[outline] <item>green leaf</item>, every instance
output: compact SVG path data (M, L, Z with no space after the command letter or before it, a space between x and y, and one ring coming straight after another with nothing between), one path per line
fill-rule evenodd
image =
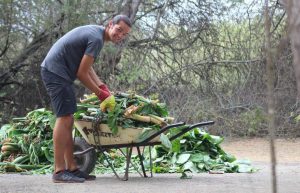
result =
M142 103L143 105L137 112L137 114L146 115L150 114L154 114L157 115L154 109L153 110L153 105L151 104Z
M183 165L183 170L186 171L190 171L194 173L197 173L198 171L197 167L195 166L193 162L189 161L187 162Z
M176 163L181 164L183 164L188 161L191 155L192 154L188 154L184 153L185 154L180 154Z
M86 112L86 109L80 109L82 110L77 110L74 114L74 119L77 120L81 119L82 117L82 115L81 114Z
M165 158L165 156L161 156L163 157L156 158L153 162L153 163L162 162Z
M203 159L204 163L209 164L211 163L211 159L210 159L209 155L204 155Z
M56 119L55 115L50 115L49 119L49 123L52 130L53 130L55 125Z
M156 159L157 157L157 152L156 148L151 148L151 154L153 159Z
M6 138L7 136L7 131L12 128L12 125L10 124L6 124L2 126L0 130L0 142Z
M243 164L239 164L238 167L238 172L241 173L252 173L253 171L253 167L249 165Z
M180 145L180 140L178 139L176 139L172 141L172 151L175 152L179 153L180 151L181 143Z
M156 132L156 130L152 128L145 127L141 133L138 137L139 138L135 141L137 142L141 142L148 138Z
M205 164L204 163L200 163L196 166L201 170L205 170Z
M22 130L24 129L18 129L12 128L7 131L7 136L11 138L14 136L22 135L27 133L29 132Z
M223 142L224 138L219 136L211 135L210 134L211 138L211 141L216 145L218 145Z
M197 154L192 154L190 160L193 162L200 163L198 162L203 162L204 160L204 155L201 153L195 153Z
M177 153L174 153L171 159L171 162L173 165L176 164L177 158Z
M173 148L172 147L172 145L169 139L166 135L162 133L160 136L160 141L161 141L163 146L169 149Z
M118 120L118 116L119 118L122 111L121 106L120 104L117 104L114 109L114 110L109 112L108 115L108 126L109 126L111 130L114 135L117 134L118 130L118 125L117 127Z
M232 155L228 153L224 153L226 154L221 155L221 159L226 162L234 162L236 160L235 156Z
M183 144L188 140L184 139L181 139L180 142L182 144Z
M165 103L159 103L154 107L156 107L155 110L157 112L158 116L164 117L168 116L168 112L167 107Z
M49 147L41 147L41 149L43 152L46 158L46 159L52 163L54 163L54 157L53 150L48 148Z

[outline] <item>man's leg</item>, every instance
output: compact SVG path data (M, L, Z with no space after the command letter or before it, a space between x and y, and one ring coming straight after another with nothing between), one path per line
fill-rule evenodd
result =
M73 149L72 140L73 113L76 112L76 102L75 93L72 84L61 77L51 72L44 68L42 68L41 71L42 80L51 99L51 103L54 111L57 117L54 129L53 130L54 161L54 172L52 176L53 182L58 183L81 183L85 181L85 178L78 177L74 174L68 171L66 165L65 153L69 148Z
M74 118L75 117L71 116L72 122L69 129L70 129L70 132L66 133L65 137L66 145L64 153L65 162L66 166L66 169L76 176L80 178L83 178L87 180L95 180L96 178L96 176L87 174L87 173L80 171L77 166L76 161L75 163L73 152L74 154L74 147L72 135L72 131L74 122Z
M73 116L71 115L66 115L68 116L57 117L53 133L54 154L55 166L55 172L61 171L66 169L65 154L71 148L73 151L73 144L70 148L70 143L72 144L72 136Z
M75 162L73 153L74 151L74 146L73 142L72 133L74 121L73 114L71 117L72 121L72 125L71 123L69 130L71 131L66 135L65 136L66 146L65 150L64 155L66 166L67 169L71 171L76 170L77 168L76 162Z

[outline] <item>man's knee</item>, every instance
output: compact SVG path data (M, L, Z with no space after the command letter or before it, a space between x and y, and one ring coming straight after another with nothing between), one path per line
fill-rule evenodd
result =
M57 122L61 124L63 124L67 127L72 128L74 122L74 118L72 114L68 115L62 116L61 117L57 117Z
M64 117L66 119L71 120L71 122L74 118L73 114L68 114L70 115L61 116Z

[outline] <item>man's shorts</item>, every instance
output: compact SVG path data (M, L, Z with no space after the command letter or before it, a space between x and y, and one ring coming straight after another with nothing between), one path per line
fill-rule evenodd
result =
M50 97L53 110L57 117L60 117L72 114L76 112L77 108L75 93L73 83L49 71L45 68L41 67L41 74L43 82Z

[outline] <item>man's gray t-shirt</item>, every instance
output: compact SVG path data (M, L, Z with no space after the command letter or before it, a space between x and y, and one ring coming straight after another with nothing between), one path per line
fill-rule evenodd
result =
M98 55L103 46L104 42L103 38L104 32L104 27L96 25L87 25L85 26L77 27L66 34L57 41L52 47L48 53L41 66L45 68L51 72L56 74L62 77L67 80L72 82L76 79L76 75L79 68L80 63L84 55L88 55L97 58Z

